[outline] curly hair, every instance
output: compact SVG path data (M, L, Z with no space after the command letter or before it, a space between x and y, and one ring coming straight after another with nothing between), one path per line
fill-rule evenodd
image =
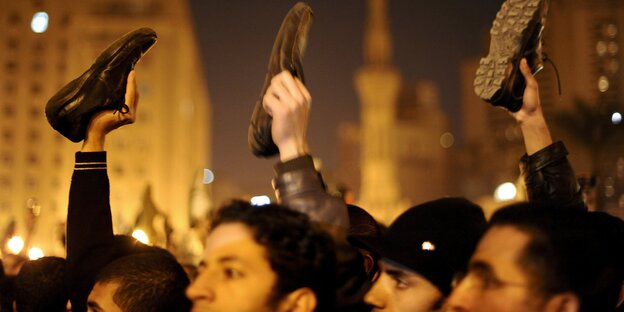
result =
M317 306L315 311L330 311L335 303L336 279L336 259L334 243L330 236L311 222L307 215L279 205L254 206L244 201L234 201L219 210L212 222L212 230L221 224L232 223L242 223L250 229L256 242L265 248L268 260L272 269L277 276L269 302L272 307L276 307L280 300L293 291L300 288L310 288L315 294L317 298Z

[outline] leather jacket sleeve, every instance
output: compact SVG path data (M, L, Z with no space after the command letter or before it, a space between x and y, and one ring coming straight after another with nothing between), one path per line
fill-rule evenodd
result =
M582 199L581 191L572 167L567 158L568 153L563 143L558 141L529 156L525 154L520 161L520 172L526 186L529 201L568 206L573 208L586 209Z
M282 163L278 163L275 167L276 176L272 183L279 203L306 214L314 221L324 225L341 228L345 231L349 226L349 222L346 205L342 200L327 193L321 174L315 170L312 157L307 155Z

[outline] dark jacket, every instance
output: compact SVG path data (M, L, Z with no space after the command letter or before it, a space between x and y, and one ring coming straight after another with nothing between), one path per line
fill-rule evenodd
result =
M568 153L563 143L559 141L552 144L529 156L525 154L520 161L520 172L526 186L529 201L568 206L569 207L579 209L586 209L582 199L580 187L571 165L567 157Z

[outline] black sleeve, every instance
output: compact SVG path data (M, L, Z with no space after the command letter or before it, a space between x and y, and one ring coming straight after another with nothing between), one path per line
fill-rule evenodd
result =
M273 181L273 185L278 201L294 210L302 212L306 214L314 221L331 228L335 228L345 230L349 228L349 222L346 205L341 199L327 193L321 174L315 170L312 157L308 155L305 155L286 162L278 163L275 167L276 176Z
M113 247L114 241L110 203L110 191L106 163L106 152L95 152L85 153L77 152L76 161L70 188L67 222L67 284L73 311L86 311L87 298L94 283L95 278L100 269L113 259Z
M529 201L538 202L549 204L562 205L574 208L585 209L579 185L571 165L567 157L568 153L563 143L559 141L548 146L530 156L525 154L520 161L520 169L521 175L526 185Z

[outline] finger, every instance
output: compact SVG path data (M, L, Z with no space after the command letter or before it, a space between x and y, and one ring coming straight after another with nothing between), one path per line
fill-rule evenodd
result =
M305 101L305 97L304 96L297 85L295 81L295 79L290 72L286 72L287 74L280 75L280 79L277 80L285 87L285 88L294 100L300 103Z
M294 100L294 99L283 83L278 79L273 82L272 83L267 91L267 93L269 93L275 96L285 105L290 105Z
M520 69L527 83L527 85L531 85L535 84L535 79L528 64L527 59L523 58L520 63Z
M276 105L279 105L279 99L273 94L268 92L264 95L262 105L263 103L263 107L269 116L273 116L273 110Z
M311 104L311 100L312 100L311 96L309 92L303 83L299 78L295 78L295 82L299 90L305 99L305 101L309 104Z
M135 100L136 100L136 87L135 72L134 70L129 73L127 80L125 99L127 105L133 105Z

